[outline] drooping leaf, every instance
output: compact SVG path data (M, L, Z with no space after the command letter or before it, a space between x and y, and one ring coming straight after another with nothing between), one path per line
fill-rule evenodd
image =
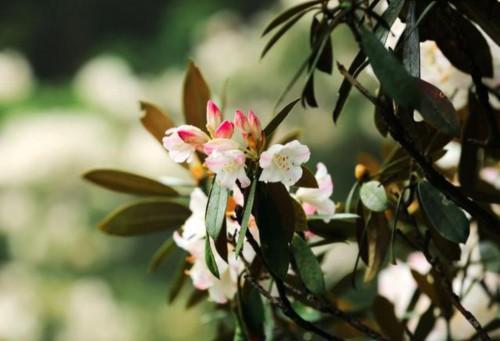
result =
M401 321L398 320L395 314L394 309L394 305L388 300L382 296L377 296L373 303L373 309L374 315L378 325L379 325L385 335L392 341L396 341L403 340L404 331L404 327ZM422 338L417 340L423 340Z
M288 115L291 111L295 105L300 99L296 99L288 104L277 113L267 125L264 129L263 131L265 135L268 140L272 135L273 133Z
M282 24L295 15L302 12L306 11L315 5L321 3L321 0L314 0L298 4L298 5L291 7L279 15L268 24L264 31L262 35L263 36L278 26Z
M242 219L236 247L236 256L238 256L243 248L245 237L247 231L250 218L253 207L256 189L257 181L253 179L249 192L248 196L245 201L246 202Z
M119 170L103 169L97 169L85 173L83 177L87 180L95 184L108 189L119 192L140 195L163 196L179 196L178 192L158 181L139 175Z
M438 282L434 276L429 280L429 275L425 276L415 270L411 270L411 273L418 286L419 290L428 296L433 304L440 307L442 313L445 318L450 318L453 314L453 308L449 297L444 290L441 285L439 281Z
M457 115L451 103L441 91L432 85L417 78L412 77L392 53L386 50L384 46L375 36L372 32L362 29L361 32L361 43L364 51L368 56L375 74L379 80L386 93L400 105L407 109L414 109L419 111L427 122L443 133L453 136L458 136L460 132L460 126Z
M304 107L309 106L314 108L318 107L318 104L315 96L314 83L314 72L313 70L310 74L304 87L301 96L301 102Z
M151 272L155 272L163 261L171 254L174 249L175 244L172 238L170 236L168 239L164 241L160 247L155 253L153 256L149 265L149 271Z
M210 241L210 237L207 232L207 234L205 240L205 262L209 270L215 277L219 279L221 277L220 276L217 264L215 258L214 254L213 254Z
M431 226L443 237L454 243L465 243L469 234L469 222L463 211L459 208L451 201L447 199L444 195L427 181L425 180L418 183L417 190L420 204Z
M190 210L184 205L165 199L149 199L139 201L120 207L112 212L97 225L103 231L108 234L120 236L132 236L164 231L174 229L180 227L191 214Z
M302 166L302 175L301 177L294 186L298 187L311 188L318 188L318 184L314 174L305 166Z
M173 303L174 301L178 296L181 291L187 277L185 273L185 269L186 269L188 265L186 260L185 260L181 262L180 261L177 268L175 269L173 278L170 285L168 296L167 300L169 304Z
M210 98L210 90L198 67L191 61L189 61L186 74L184 81L183 94L183 108L186 124L194 125L206 132L206 107L207 103Z
M500 16L500 3L496 0L476 0L472 1L468 0L456 0L452 2L461 12L466 14L471 19L477 23L496 43L498 45L500 45L500 23L498 19Z
M186 302L186 306L185 304L186 309L189 309L193 307L206 300L208 296L208 291L204 290L200 290L195 288L191 294Z
M285 187L280 183L271 183L265 184L260 182L257 184L256 199L254 205L254 213L259 231L263 258L266 263L275 276L284 279L288 269L289 261L288 252L289 248L288 244L293 235L293 230L295 226L293 211L293 205L291 197Z
M162 140L167 130L175 126L173 122L158 108L152 104L145 102L140 102L141 110L145 112L144 116L140 119L142 124L146 129L156 140L162 144Z
M388 206L388 201L384 186L380 182L373 180L362 184L360 191L360 198L364 205L366 207L372 211L377 212L382 212L386 210Z
M264 325L264 308L262 299L260 293L247 281L245 281L242 288L238 288L238 311L247 339L256 341L265 340Z
M318 48L317 53L321 53L317 57L313 59L311 57L309 68L316 67L317 70L324 72L328 74L331 74L333 70L333 52L332 43L329 30L328 24L326 20L320 21L315 17L314 17L311 24L310 41L311 48L315 48L316 46L321 45L321 39L327 39L321 52ZM317 60L315 65L313 65L313 60Z
M386 257L387 251L390 244L390 233L387 220L383 213L372 212L370 217L366 226L366 236L368 247L368 262L364 277L364 281L367 282L375 278L382 266Z
M213 182L209 195L207 207L205 217L205 221L208 234L216 241L221 230L225 216L227 204L228 196L228 190L220 185L215 179Z
M322 295L325 291L325 286L323 274L319 262L309 247L304 239L297 235L294 235L291 244L291 248L298 273L303 282L305 287L311 292L317 295Z

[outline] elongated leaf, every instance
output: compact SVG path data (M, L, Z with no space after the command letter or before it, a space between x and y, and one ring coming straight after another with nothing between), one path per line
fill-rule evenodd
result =
M301 177L294 186L298 187L311 188L318 188L318 184L314 174L306 167L302 165L302 175Z
M417 189L420 204L424 212L432 227L443 237L452 242L459 243L465 243L469 234L469 222L462 210L456 206L453 202L449 200L438 190L431 185L427 180L419 182Z
M322 44L321 40L326 38L326 42L324 42L324 46L321 50L317 49L318 56L310 59L309 69L311 70L314 66L320 71L331 74L333 70L333 51L331 38L329 30L329 26L326 20L319 21L316 17L314 17L311 24L310 37L310 43L311 49L315 49L317 46L321 46Z
M274 46L285 33L307 12L301 12L284 24L270 39L263 49L262 53L261 54L261 60L265 56L270 49Z
M145 102L140 102L141 110L145 112L144 116L140 119L142 124L155 139L162 144L162 140L167 130L174 127L174 123L170 120L168 116L164 114L161 110L152 104Z
M149 271L151 272L155 272L164 260L171 254L174 249L175 244L172 238L170 236L168 239L163 242L159 249L155 252L149 265Z
M190 210L184 205L164 199L149 199L135 202L116 209L100 222L98 226L101 230L108 234L120 236L133 236L169 230L180 227L191 214Z
M276 114L264 129L264 133L267 139L271 137L273 133L288 115L296 104L300 99L296 99L288 104Z
M173 303L174 301L178 296L182 289L187 277L185 273L185 270L188 266L187 261L183 260L185 261L180 262L174 272L173 278L170 285L168 296L167 300L169 304Z
M321 3L321 0L312 0L314 1L309 1L299 4L288 9L279 15L269 23L262 34L262 37L268 33L278 26L282 24L292 17L297 14L305 11L309 9L315 5Z
M188 62L188 67L184 81L183 94L183 109L186 123L197 127L205 131L206 131L206 107L207 103L210 98L210 90L198 67L191 61Z
M242 288L238 288L238 313L248 340L253 340L257 341L261 340L265 340L264 327L264 321L265 319L263 302L260 293L247 281L245 281Z
M377 322L380 327L385 335L388 336L391 341L396 341L403 340L404 330L404 326L397 318L394 311L394 305L388 300L384 297L378 295L373 302L373 311ZM423 340L422 338L417 340Z
M500 16L500 3L496 0L476 0L472 1L468 0L454 0L453 3L461 12L466 14L471 19L477 23L496 43L498 45L500 45L500 23L498 19Z
M205 221L208 234L215 240L217 240L223 224L225 217L226 210L228 197L228 190L220 185L219 185L217 181L213 181L212 187L210 191L205 217Z
M207 233L205 241L205 262L209 270L215 277L219 279L221 277L220 276L218 268L215 258L211 248L210 237Z
M356 223L352 221L342 220L330 220L327 224L322 220L308 220L308 226L310 231L319 236L330 242L343 242L349 239L354 237L356 232Z
M253 207L256 189L257 183L255 179L251 185L248 196L246 199L246 202L242 219L241 226L236 247L236 256L238 256L243 248L245 237L247 231L250 218Z
M390 232L388 227L388 223L383 213L378 213L372 212L371 216L366 227L366 234L368 246L368 262L364 277L364 281L367 282L375 278L382 266L384 262L390 242Z
M405 39L403 47L403 64L404 66L411 76L419 78L420 76L420 46L419 31L416 25L416 0L411 0L408 5L408 9L407 13L406 22Z
M185 304L186 309L189 309L195 306L204 301L208 298L208 291L204 290L200 290L195 288L191 294L186 302L186 306Z
M214 245L218 255L227 263L228 263L228 249L227 228L226 221L224 218L223 222L222 227L217 239Z
M263 258L272 273L281 279L284 279L288 270L289 263L289 259L288 255L289 249L288 243L293 235L294 222L293 211L293 207L287 189L280 183L270 183L266 184L259 182L257 185L256 199L254 205L254 213L259 231Z
M446 318L450 318L453 313L453 308L449 296L445 292L441 286L440 281L436 281L434 275L433 275L431 279L429 275L425 276L415 270L411 270L411 273L418 286L419 290L428 296L433 304L440 307L442 313Z
M428 336L434 327L436 320L434 313L435 306L431 304L424 314L421 316L417 326L415 329L414 336L415 340L425 340Z
M123 171L107 169L97 169L88 172L83 175L84 178L89 181L100 186L114 191L132 194L142 195L163 196L179 196L178 192L172 188L163 184L160 182L143 176Z
M304 231L308 229L307 221L307 217L301 204L296 200L292 198L294 218L295 224L295 226L294 230L297 231Z
M361 42L364 51L368 56L374 72L387 94L399 104L407 109L415 109L419 111L427 122L443 133L453 136L458 136L460 132L460 126L457 115L452 105L443 93L438 89L430 84L411 76L392 53L386 50L385 48L373 34L365 29L361 30Z
M375 212L382 212L386 210L388 206L388 201L384 186L378 181L373 180L362 184L360 191L360 197L365 207Z
M319 263L315 256L305 241L300 236L296 235L292 238L291 249L297 268L298 273L306 288L311 292L315 294L320 295L325 292L325 286L323 274Z

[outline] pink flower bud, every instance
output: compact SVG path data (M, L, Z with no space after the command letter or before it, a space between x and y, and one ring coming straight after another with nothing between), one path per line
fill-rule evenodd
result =
M205 133L198 128L190 125L183 125L178 128L177 133L178 135L185 143L196 146L200 146L207 142L209 138Z
M218 107L212 100L208 100L207 105L206 113L207 117L206 116L207 120L206 127L207 129L212 135L215 130L221 123L222 119L222 115L219 108Z
M259 141L261 139L262 131L260 121L256 115L250 110L248 115L248 119L250 128L250 131L255 141Z
M228 139L232 137L234 130L234 125L231 121L225 120L219 125L214 134L216 138L228 138Z
M241 130L242 134L242 135L245 139L247 135L250 131L250 128L248 120L245 114L240 110L236 110L234 120L234 124Z

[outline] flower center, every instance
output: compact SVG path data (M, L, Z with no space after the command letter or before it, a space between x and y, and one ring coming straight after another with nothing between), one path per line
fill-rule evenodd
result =
M273 157L273 161L278 168L284 171L289 171L291 167L291 163L288 156L280 154L275 154Z
M240 166L236 160L230 160L225 164L223 168L224 172L232 173L236 171L237 171Z

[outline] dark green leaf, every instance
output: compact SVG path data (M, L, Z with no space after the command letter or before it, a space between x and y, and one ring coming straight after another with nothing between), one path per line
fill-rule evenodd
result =
M186 124L194 125L206 132L206 107L207 103L210 98L210 91L198 67L191 61L188 62L188 67L184 81L183 94L183 108Z
M259 182L257 185L256 199L254 205L254 214L259 231L263 258L270 270L275 275L281 279L284 279L288 270L289 260L289 250L288 243L293 235L294 221L294 215L289 213L293 211L291 199L285 187L280 183L270 183L266 184Z
M318 104L315 96L314 83L314 72L313 70L310 74L304 87L301 96L301 102L303 106L318 107Z
M219 256L227 263L228 263L228 247L227 230L226 221L224 218L221 230L218 237L215 241L215 248Z
M334 219L327 223L321 220L308 220L308 226L310 231L328 241L333 242L343 242L351 238L355 235L356 223L352 221L344 220L336 220Z
M313 1L309 1L299 4L288 9L279 15L268 24L263 33L262 36L266 35L269 32L289 19L297 14L304 12L304 13L308 11L312 7L317 4L321 3L321 0L315 0Z
M428 336L434 327L436 321L434 313L435 306L431 304L424 314L421 316L417 326L414 333L414 340L426 340Z
M271 137L273 133L288 115L295 105L300 99L296 99L288 104L276 114L264 129L264 133L267 139Z
M210 237L207 233L205 241L205 262L209 270L215 277L219 279L220 277L215 257L211 248Z
M373 311L377 322L380 327L385 335L392 341L398 341L404 339L404 327L402 323L398 320L395 314L393 304L384 297L378 295L373 302ZM416 339L419 340L425 340L423 339Z
M298 187L311 188L318 188L318 184L314 174L306 167L302 165L302 175L301 177L294 186Z
M257 182L258 181L254 180L251 185L248 196L245 201L246 202L242 219L241 226L236 247L236 256L238 256L242 250L251 214L253 207Z
M98 226L101 230L108 234L120 236L132 236L174 229L180 227L191 214L190 210L184 205L164 199L149 199L135 202L116 209L100 222Z
M176 270L175 270L173 278L170 285L168 296L168 303L171 304L176 299L178 295L181 291L187 277L185 273L186 268L188 264L185 260L181 262L180 261Z
M304 239L297 235L294 235L291 245L292 254L294 258L298 273L306 288L311 292L318 295L322 295L325 291L325 286L323 274L319 263Z
M404 35L405 39L403 45L403 64L404 66L411 76L419 78L420 76L420 46L419 31L416 25L416 0L413 0L408 3L408 8L406 20L406 27Z
M132 194L142 195L163 196L176 196L179 194L172 188L165 185L160 182L146 177L131 173L117 170L105 169L98 169L87 172L83 176L85 179L98 185L114 191Z
M228 190L217 183L217 178L213 182L210 192L206 211L205 220L207 231L210 236L215 240L217 240L223 224L225 217L226 210L228 197Z
M386 210L388 206L388 201L384 186L378 181L373 180L362 184L360 191L360 197L365 207L366 207L372 211L378 212L382 212Z
M171 254L174 249L175 244L172 238L170 236L168 239L163 242L159 249L155 252L149 265L149 271L152 272L156 271L161 263Z
M453 202L449 200L438 190L427 181L425 180L418 183L418 195L421 207L432 227L443 237L452 242L459 243L465 243L469 234L469 221L461 209L456 206Z
M204 290L200 290L195 288L189 297L186 303L186 309L189 309L206 300L208 295L208 291Z
M300 12L295 16L287 22L273 35L265 46L261 54L261 58L263 58L267 53L279 40L299 19L307 12Z
M261 340L265 340L264 327L264 307L260 293L247 281L245 281L242 288L238 288L238 313L248 340L253 340L257 341Z
M145 102L140 102L141 110L145 112L144 116L140 120L143 125L160 144L162 144L162 140L165 134L166 130L175 127L174 123L170 120L168 116L164 114L161 110L152 104Z
M294 199L292 199L294 216L295 220L295 226L294 230L297 231L304 231L308 229L307 221L307 217L300 203L298 202Z
M317 46L322 46L321 39L326 39L323 49L320 52L318 48L317 53L320 53L317 58L316 65L313 65L313 61L315 58L311 58L309 68L310 69L315 66L318 70L326 73L331 74L333 70L333 54L332 43L329 30L329 26L326 20L320 22L315 16L312 21L311 31L310 36L310 43L312 50Z

